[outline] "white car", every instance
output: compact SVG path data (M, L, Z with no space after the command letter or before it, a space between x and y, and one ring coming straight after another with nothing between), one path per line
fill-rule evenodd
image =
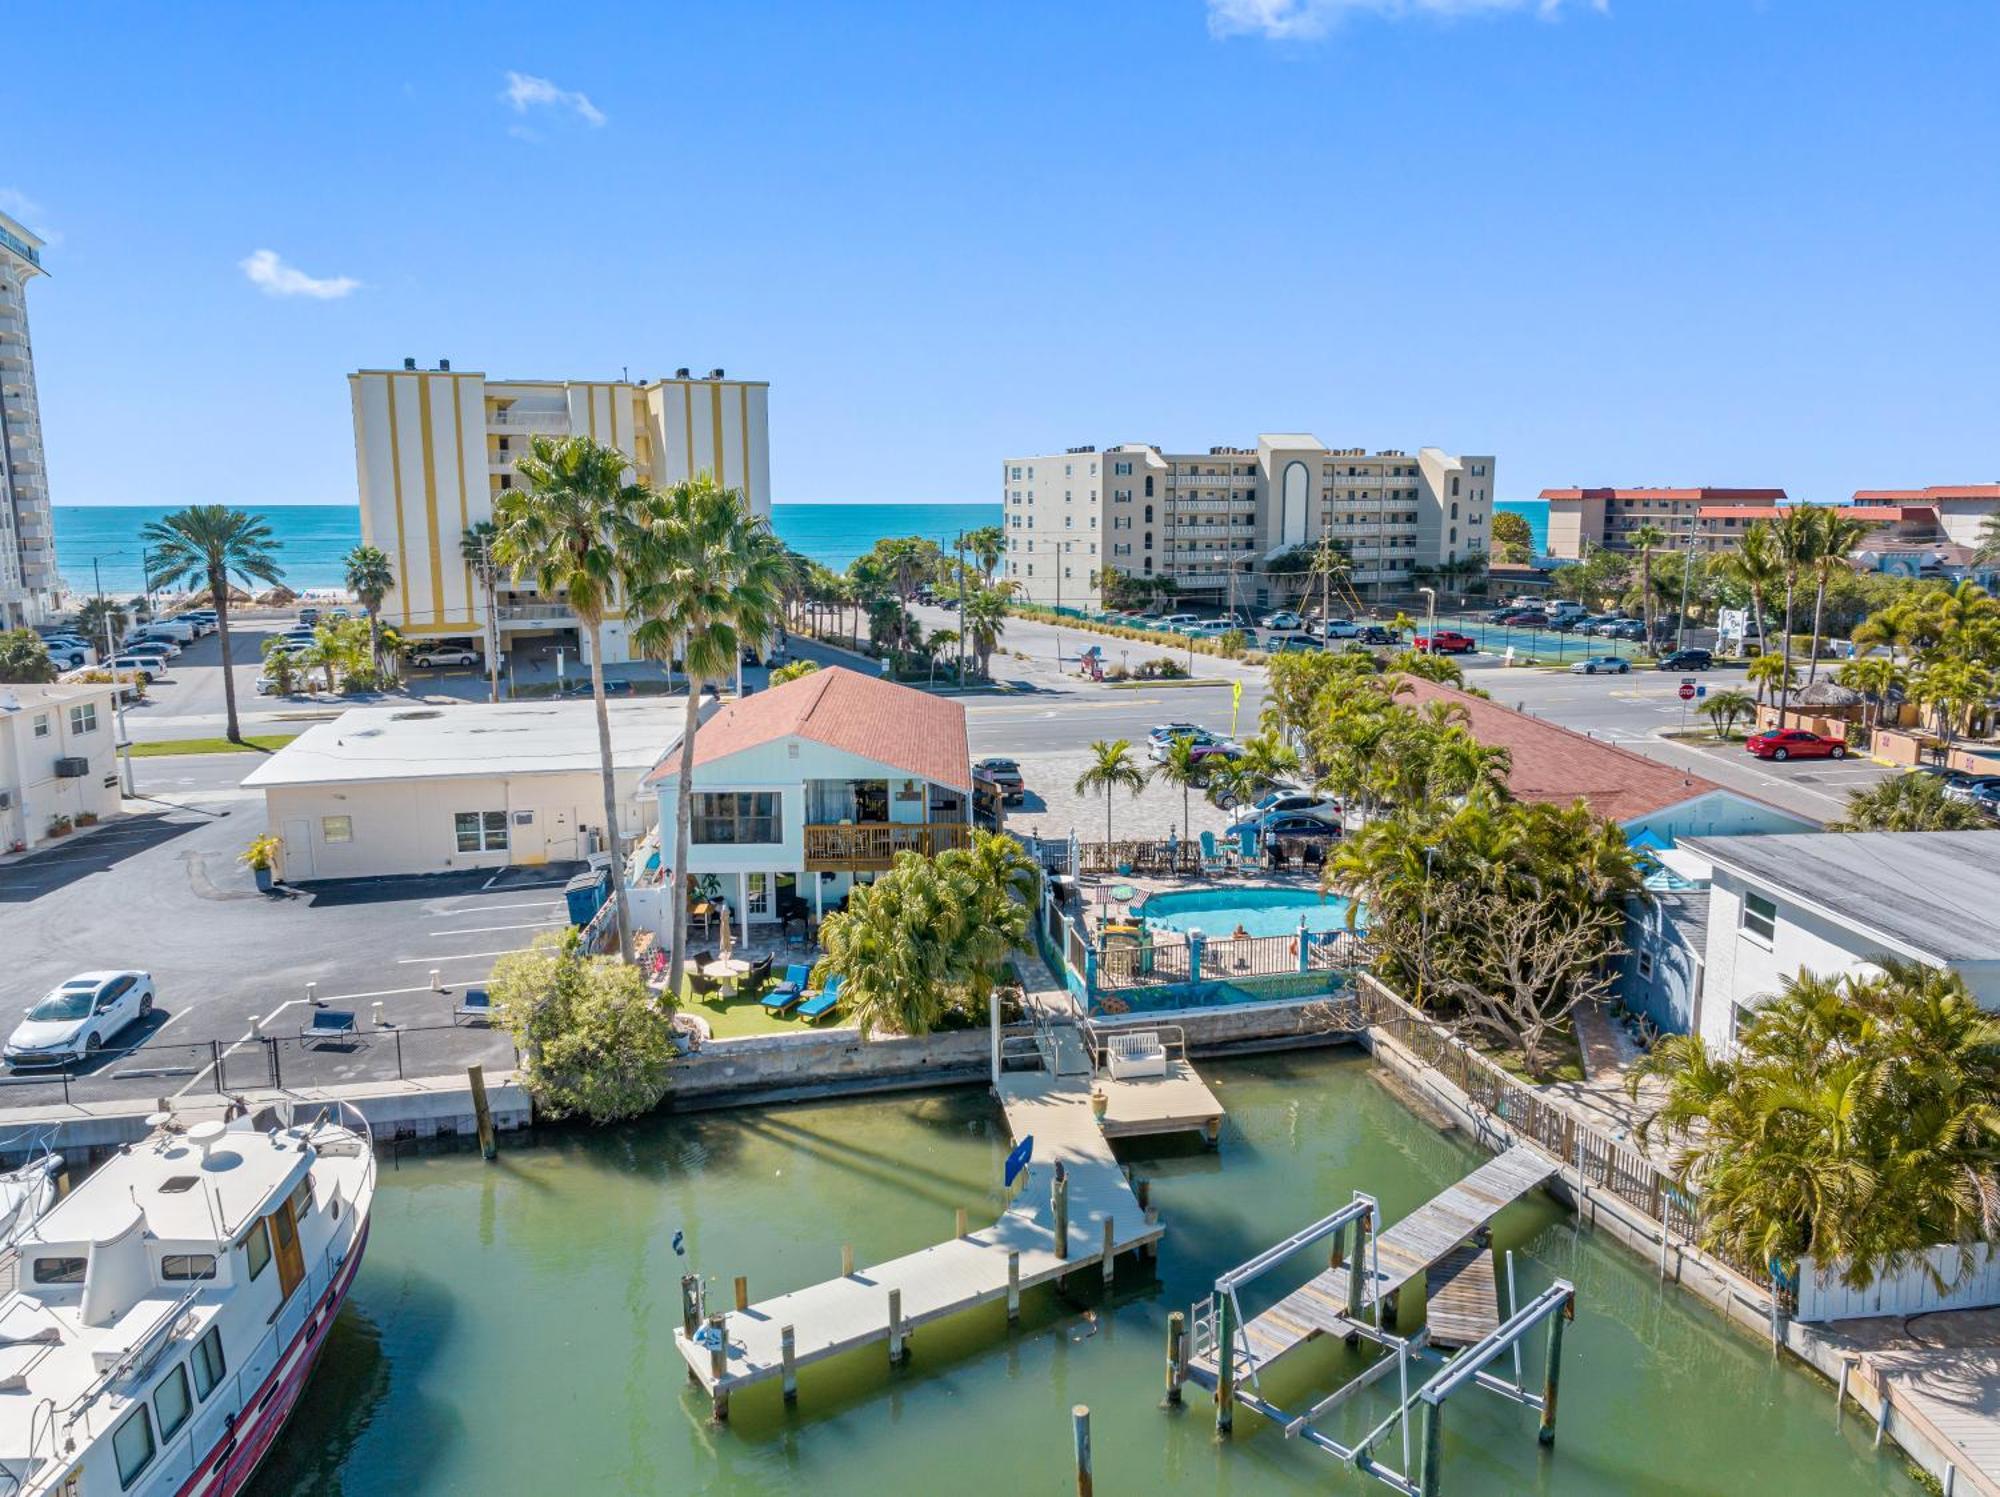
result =
M1322 637L1329 640L1358 638L1361 627L1348 618L1326 619L1319 632Z
M10 1067L64 1064L95 1055L112 1036L151 1015L155 999L153 980L147 972L129 970L85 972L65 981L32 1007L9 1037L0 1055Z
M95 657L94 652L86 643L73 637L50 637L42 640L51 659L59 669L73 669L90 664Z
M455 641L446 641L416 646L411 649L409 658L414 665L426 668L441 666L470 666L477 663L478 656L469 646Z
M1151 627L1158 631L1179 632L1186 627L1201 622L1199 616L1191 613L1177 613L1164 616L1153 621Z
M1297 613L1287 610L1280 610L1267 615L1260 621L1263 628L1271 630L1295 631L1301 628L1302 620Z

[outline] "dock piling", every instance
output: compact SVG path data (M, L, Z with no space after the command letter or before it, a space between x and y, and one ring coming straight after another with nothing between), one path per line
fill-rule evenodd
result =
M734 1278L734 1289L735 1307L738 1312L747 1311L750 1303L747 1288L747 1276L739 1275Z
M843 1244L842 1251L842 1265L841 1274L843 1278L852 1277L854 1270L854 1257L852 1244Z
M1057 1258L1066 1262L1069 1256L1068 1231L1068 1176L1062 1165L1058 1161L1052 1184L1052 1205L1054 1250Z
M727 1420L729 1395L720 1385L727 1372L727 1324L725 1315L715 1314L708 1317L707 1326L710 1342L709 1346L712 1392L712 1417L719 1423Z
M1010 1323L1018 1322L1020 1314L1020 1255L1018 1250L1009 1250L1008 1258L1007 1318Z
M1167 1331L1166 1401L1169 1406L1179 1406L1182 1402L1182 1382L1184 1374L1185 1315L1180 1311L1170 1312Z
M955 1237L962 1239L968 1235L968 1212L965 1206L956 1207L955 1220Z
M700 1328L702 1316L700 1277L694 1274L684 1274L681 1278L682 1314L683 1335L689 1342L693 1342ZM688 1381L692 1384L699 1384L699 1378L691 1363L687 1368Z
M482 1064L472 1064L466 1069L473 1107L480 1149L484 1159L491 1161L496 1157L496 1143L494 1125L484 1079Z
M1553 1445L1555 1437L1561 1355L1564 1323L1574 1318L1574 1295L1564 1301L1562 1311L1549 1317L1546 1366L1537 1442L1544 1446Z
M1092 1497L1093 1485L1090 1433L1090 1414L1087 1405L1073 1405L1072 1414L1076 1469L1077 1497Z
M906 1354L902 1313L902 1296L900 1288L891 1288L888 1292L889 1359L892 1365L899 1365L904 1361Z
M1101 1257L1102 1279L1105 1286L1110 1286L1113 1282L1115 1270L1114 1223L1112 1216L1107 1213L1102 1222L1102 1244Z
M1218 1435L1226 1435L1232 1430L1235 1393L1235 1377L1234 1356L1236 1329L1234 1322L1235 1308L1233 1295L1217 1290L1214 1294L1214 1321L1216 1329L1216 1427Z
M1441 1432L1442 1404L1424 1400L1422 1424L1422 1466L1419 1489L1420 1497L1439 1497L1441 1488L1442 1445Z
M797 1402L797 1375L795 1337L795 1328L788 1324L781 1328L780 1335L783 1398L786 1403L791 1404Z

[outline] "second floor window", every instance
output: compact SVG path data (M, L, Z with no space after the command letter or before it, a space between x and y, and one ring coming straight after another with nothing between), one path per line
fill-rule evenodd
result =
M772 791L748 792L695 793L692 806L692 841L705 844L772 844L782 841L780 793Z

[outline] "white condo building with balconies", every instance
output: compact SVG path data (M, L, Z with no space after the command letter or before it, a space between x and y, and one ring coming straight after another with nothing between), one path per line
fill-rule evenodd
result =
M703 474L744 493L753 513L769 518L768 383L727 378L720 368L698 378L685 369L659 380L572 381L498 380L442 362L434 369L420 369L411 358L400 369L360 371L350 375L363 539L388 555L397 584L383 605L384 620L410 640L464 636L483 652L488 620L482 590L462 548L465 530L493 517L494 500L515 485L514 465L535 436L585 435L625 453L637 476L663 488ZM562 598L541 598L530 582L503 577L497 585L494 622L503 651L529 638L566 644L575 637L576 621ZM604 620L604 660L614 664L630 658L623 620Z
M1178 598L1260 608L1292 594L1269 568L1282 555L1330 537L1348 559L1348 584L1370 596L1410 588L1417 573L1461 563L1488 550L1495 464L1493 456L1453 456L1429 446L1416 453L1329 448L1307 434L1265 434L1254 447L1216 447L1200 453L1169 453L1145 443L1005 459L1002 499L1007 548L1003 574L1029 601L1087 608L1101 606L1099 575L1104 566L1135 578L1171 577Z
M16 628L44 621L54 606L57 579L53 533L26 300L26 282L45 272L40 261L43 241L9 216L0 213L0 627Z

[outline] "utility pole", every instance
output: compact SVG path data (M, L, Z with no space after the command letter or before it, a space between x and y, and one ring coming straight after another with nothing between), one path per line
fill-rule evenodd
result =
M98 559L94 555L92 559L95 592L99 603L106 648L106 662L114 687L114 723L117 745L121 758L124 795L129 799L136 794L129 738L127 733L124 712L124 691L119 685L117 671L111 664L116 655L109 612L104 606L104 596ZM136 684L136 670L128 678Z
M1684 559L1683 585L1681 594L1679 623L1676 638L1676 651L1685 647L1685 640L1692 561L1695 539L1696 520L1691 516Z
M961 687L965 683L968 648L968 633L966 616L967 582L965 563L965 536L963 530L958 533L956 544L959 590L959 674Z

